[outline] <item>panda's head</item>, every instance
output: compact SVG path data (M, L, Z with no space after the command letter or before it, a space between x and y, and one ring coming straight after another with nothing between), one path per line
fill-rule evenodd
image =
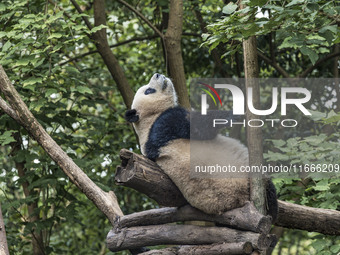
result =
M126 119L130 122L137 122L141 119L151 116L157 115L162 112L169 108L173 107L177 105L177 96L173 85L170 79L161 74L155 73L152 77L149 84L140 87L136 93L130 110L127 111L125 115Z

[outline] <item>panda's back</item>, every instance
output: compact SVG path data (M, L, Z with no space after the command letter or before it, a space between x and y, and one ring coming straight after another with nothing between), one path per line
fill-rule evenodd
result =
M222 160L219 164L227 164L242 165L247 164L248 156L247 149L236 140L218 135L213 141L191 141L187 139L176 139L171 141L165 146L160 149L159 157L155 160L161 168L172 180L180 190L189 203L193 206L209 214L218 214L223 212L229 210L243 206L249 199L249 183L248 178L212 178L208 175L198 178L194 176L191 167L196 164L206 164L209 157L209 153L197 154L197 158L194 156L198 149L204 148L205 151L212 151L216 150L218 155ZM195 149L190 154L190 147Z

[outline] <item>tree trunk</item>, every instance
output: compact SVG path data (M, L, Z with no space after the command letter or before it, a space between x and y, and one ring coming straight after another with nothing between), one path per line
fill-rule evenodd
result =
M246 82L246 91L247 103L250 99L248 92L248 88L252 88L252 99L253 105L256 109L260 109L260 90L258 81L255 79L259 77L259 68L258 63L256 42L256 38L257 37L253 36L248 39L243 41L244 61L244 70ZM262 133L261 127L247 127L247 142L249 153L249 165L261 165L263 161ZM251 187L250 198L254 203L256 207L262 214L266 215L266 207L265 194L266 190L265 179L256 177L251 179ZM252 114L247 108L246 117L246 121L256 118L256 115ZM243 8L242 4L240 8Z
M335 57L333 64L333 75L335 79L335 86L337 102L336 105L336 112L339 112L340 110L340 84L339 73L340 63L339 61L340 59L338 55L337 57ZM335 46L334 44L334 53L339 53L340 51L340 44L336 44Z
M0 204L0 255L9 255L9 252L8 248L6 235L5 226L2 213L1 206L1 202Z
M22 184L24 194L27 199L30 195L31 196L35 197L34 201L27 204L28 221L32 223L39 222L40 218L38 212L36 211L38 207L39 195L38 193L34 191L29 189L29 184L27 181L23 181ZM42 232L32 229L31 234L32 232L32 239L33 255L41 255L45 254L44 242L43 239ZM11 156L15 156L21 149L21 145L22 143L20 135L18 133L14 135L16 142L11 143L12 149ZM22 162L15 162L15 166L18 172L18 176L21 178L25 178L27 171L25 167L26 161Z
M189 100L188 93L186 86L186 82L183 62L181 46L181 41L183 21L183 0L170 0L168 29L167 30L164 37L168 64L170 77L171 77L178 96L179 102L183 107L189 108L190 104Z

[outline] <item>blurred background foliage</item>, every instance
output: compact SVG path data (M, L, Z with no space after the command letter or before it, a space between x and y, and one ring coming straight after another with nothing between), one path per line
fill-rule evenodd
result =
M121 148L129 148L139 153L135 134L123 117L126 108L113 80L96 48L91 36L98 28L90 30L83 24L82 15L93 21L93 2L85 0L76 1L84 12L80 15L69 1L33 0L1 0L0 5L0 61L14 85L32 112L57 143L64 149L92 180L105 190L113 189L125 214L157 207L150 199L132 190L114 185L115 167L120 163L119 152ZM235 1L195 0L183 2L184 16L181 42L187 86L194 77L243 77L242 40L256 34L261 77L339 77L339 1L300 0L286 1L266 1L260 0L246 1L248 10L242 10ZM105 238L111 226L104 216L69 180L26 131L0 111L0 196L11 254L112 254L105 248ZM265 144L266 160L283 163L294 159L298 164L322 157L328 163L339 163L339 100L324 106L332 98L339 98L339 84L327 88L328 94L321 88L312 93L312 103L319 118L303 121L294 135L280 130L264 130L268 140ZM151 28L119 1L106 1L107 39L133 91L147 83L154 72L166 73L162 43ZM339 178L311 179L304 175L304 179L274 179L280 199L309 206L340 210L340 193ZM280 240L273 254L338 254L340 247L340 238L294 230L279 229ZM160 30L165 31L167 27L166 21L169 14L169 2L164 0L153 0L139 1L127 1L138 10ZM265 106L271 103L270 93L265 92L260 96ZM239 138L244 137L244 130L233 130L231 135ZM303 137L312 134L316 137L313 141ZM32 239L36 241L38 249L32 249Z

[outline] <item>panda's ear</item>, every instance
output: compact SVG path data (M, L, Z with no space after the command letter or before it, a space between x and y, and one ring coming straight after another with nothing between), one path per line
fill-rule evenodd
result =
M125 113L125 119L129 122L135 122L139 121L139 115L137 115L137 111L134 109L130 109L132 110L127 110Z

